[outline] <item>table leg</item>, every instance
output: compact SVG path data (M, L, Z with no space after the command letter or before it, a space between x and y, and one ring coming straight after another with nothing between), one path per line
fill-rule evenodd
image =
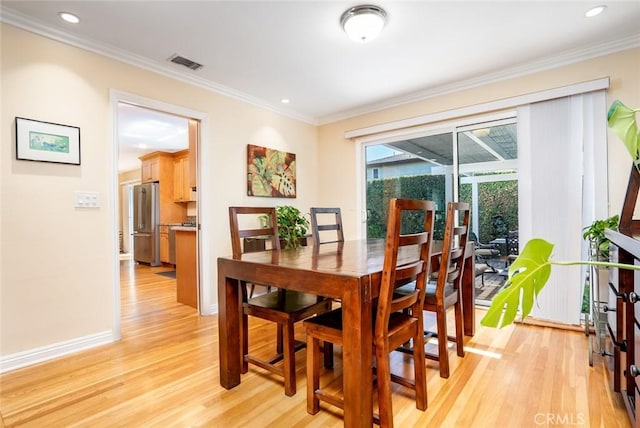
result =
M238 282L231 278L227 278L224 269L219 262L218 267L218 296L219 312L218 317L220 369L220 385L227 389L230 389L240 384L241 363L240 358L241 352L240 348L241 326L240 313L239 309L240 303L240 296Z
M372 327L372 305L368 285L364 286L359 285L344 295L342 299L343 321L343 361L344 427L372 427L372 422L373 405L372 400L373 392L372 359L372 342L373 338Z

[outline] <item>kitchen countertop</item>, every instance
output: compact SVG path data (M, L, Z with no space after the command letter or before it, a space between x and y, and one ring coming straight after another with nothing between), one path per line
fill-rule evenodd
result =
M178 225L174 226L171 226L171 229L175 231L180 231L195 232L197 228L195 227L197 226L187 226Z

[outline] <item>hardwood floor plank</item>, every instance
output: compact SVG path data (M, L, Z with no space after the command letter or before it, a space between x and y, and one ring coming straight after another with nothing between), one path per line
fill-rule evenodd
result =
M285 397L280 378L253 367L243 376L241 385L228 391L219 386L218 328L216 316L198 317L194 308L176 303L175 280L155 274L168 268L136 266L125 260L121 270L122 341L0 375L0 407L3 423L9 427L201 426L206 427L342 427L341 410L321 404L322 411L313 416L306 414L305 350L296 354L298 393L292 397ZM427 360L429 408L424 412L416 410L412 392L394 384L393 406L396 426L473 427L513 426L518 427L553 426L630 427L621 396L612 391L604 359L594 355L594 367L588 365L588 341L582 332L527 325L517 325L498 330L478 327L476 335L466 343L466 358L459 358L451 351L451 375L449 379L440 379L437 362ZM275 326L252 319L249 326L251 350L265 357L274 352ZM336 346L334 370L323 370L321 383L340 387L342 366L341 349ZM403 354L392 354L392 371L411 373L412 359ZM297 327L296 336L303 338L304 331ZM556 424L547 423L547 418L555 418Z

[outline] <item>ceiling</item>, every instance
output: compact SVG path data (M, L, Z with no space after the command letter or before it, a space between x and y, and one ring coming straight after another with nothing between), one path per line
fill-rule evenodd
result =
M585 18L584 12L601 1L375 1L387 11L387 23L380 37L367 43L355 43L340 29L339 20L344 10L361 3L350 1L3 1L0 6L1 21L198 85L203 88L237 98L312 124L321 124L440 94L546 69L592 57L640 46L640 1L606 1L606 12L593 18ZM175 53L203 65L197 72L168 61ZM80 16L80 23L75 25L62 21L57 14L63 10ZM291 101L287 104L280 103L283 97Z
M118 103L117 123L118 131L118 143L119 151L118 168L119 172L129 171L139 168L141 164L138 158L143 155L156 151L161 151L173 153L188 148L188 119L124 103Z

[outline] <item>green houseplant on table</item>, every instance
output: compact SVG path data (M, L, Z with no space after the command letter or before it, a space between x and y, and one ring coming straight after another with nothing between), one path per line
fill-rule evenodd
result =
M310 226L309 222L302 212L296 207L285 205L285 206L276 206L276 215L277 219L278 233L282 243L284 243L284 248L287 249L297 248L303 245L304 239Z
M526 318L530 313L535 299L550 277L552 265L587 265L619 268L633 270L640 270L640 266L600 261L552 261L550 258L554 245L546 240L535 238L527 242L519 256L510 266L508 270L508 276L503 289L493 298L491 306L481 321L482 326L495 327L503 327L513 323L521 307L522 319ZM639 109L630 109L616 99L609 109L607 119L608 125L623 141L632 158L634 167L640 171L638 163L640 156L640 136L636 123L635 114ZM598 234L601 228L604 236L604 228L602 223L596 226L592 225L594 234ZM590 227L586 227L585 235L590 236Z

